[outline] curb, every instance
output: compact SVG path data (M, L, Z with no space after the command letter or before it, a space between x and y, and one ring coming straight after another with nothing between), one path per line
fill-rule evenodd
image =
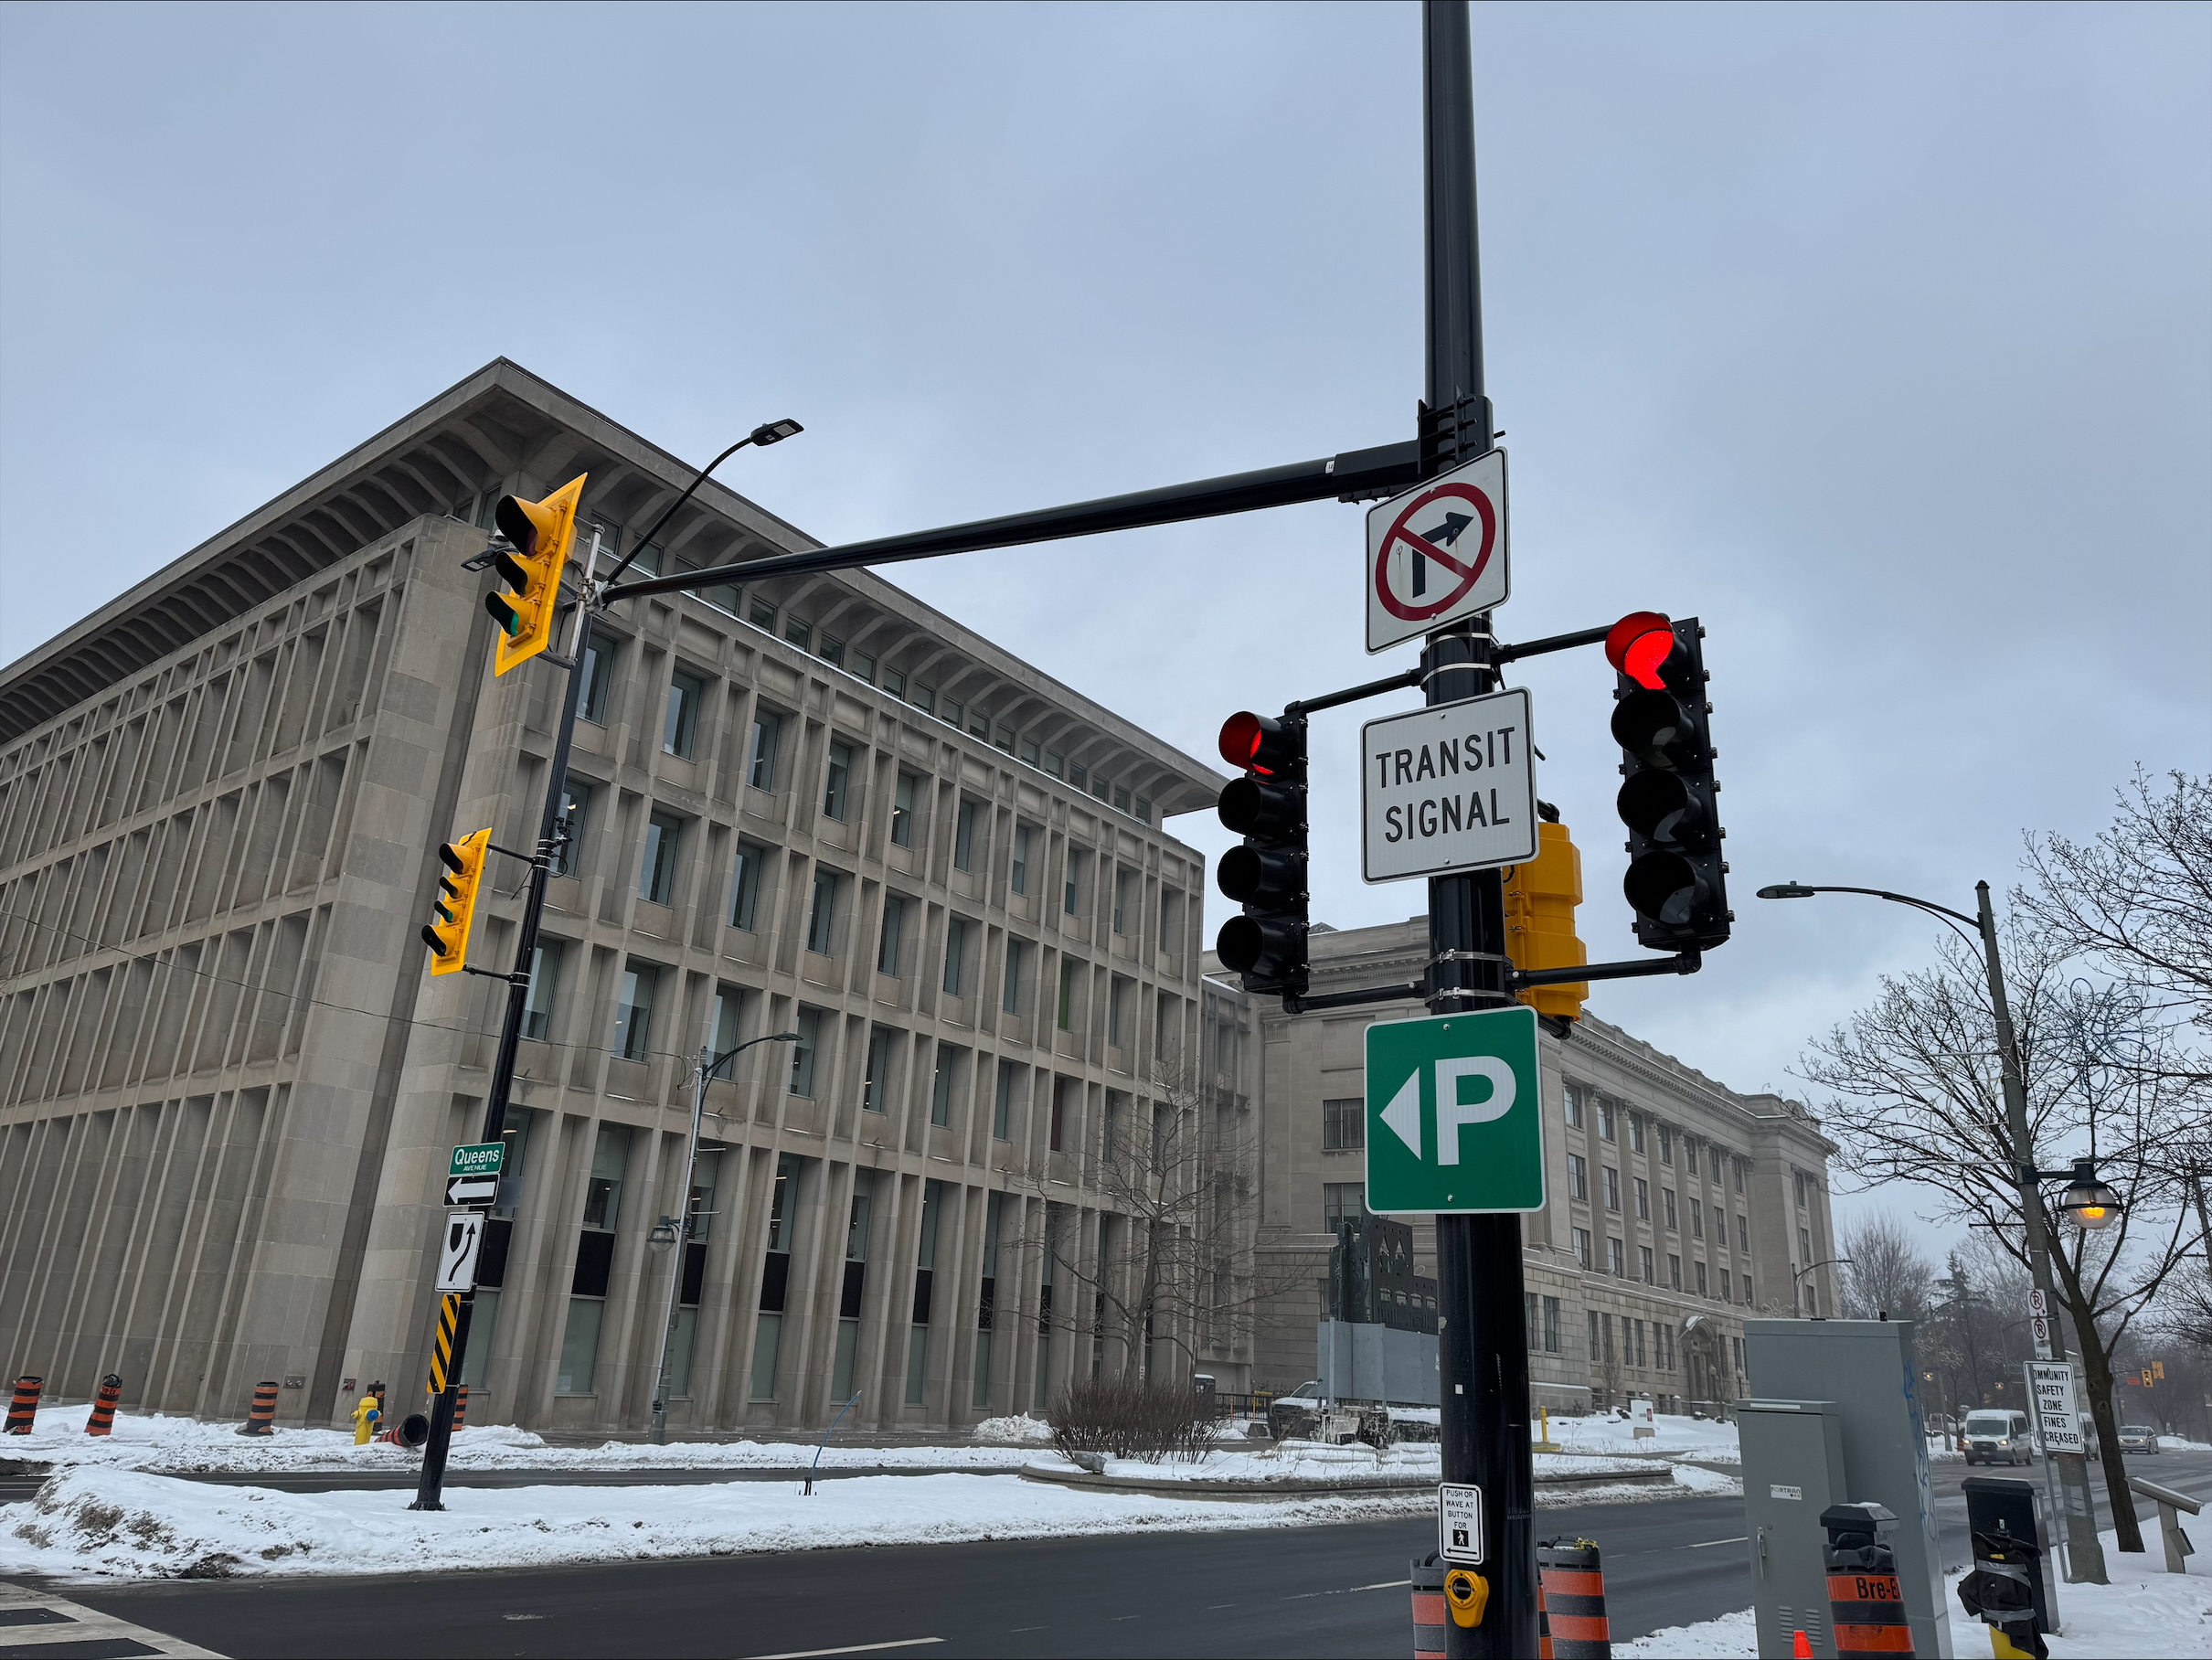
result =
M1266 1481L1152 1480L1141 1477L1097 1474L1077 1470L1058 1471L1027 1464L1017 1473L1023 1480L1095 1491L1214 1499L1271 1500L1285 1497L1377 1495L1433 1492L1439 1478L1430 1474L1404 1474L1326 1480L1297 1478ZM1606 1484L1672 1484L1672 1465L1643 1471L1605 1472L1537 1476L1537 1487Z

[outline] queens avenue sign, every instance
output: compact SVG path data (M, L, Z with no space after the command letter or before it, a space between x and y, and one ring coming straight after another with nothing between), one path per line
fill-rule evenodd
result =
M1363 875L1369 883L1516 864L1534 857L1538 845L1528 692L1518 688L1372 720L1363 727Z

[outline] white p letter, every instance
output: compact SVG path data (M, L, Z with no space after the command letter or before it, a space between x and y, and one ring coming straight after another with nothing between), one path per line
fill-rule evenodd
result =
M1504 1116L1514 1105L1518 1086L1510 1065L1498 1058L1483 1057L1438 1060L1434 1066L1440 1165L1459 1164L1459 1132L1462 1127L1489 1123ZM1477 1104L1461 1104L1458 1087L1464 1078L1485 1078L1491 1085L1490 1098Z

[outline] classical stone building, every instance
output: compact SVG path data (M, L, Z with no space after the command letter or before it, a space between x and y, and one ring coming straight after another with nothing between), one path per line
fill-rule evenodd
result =
M1559 1410L1617 1404L1633 1395L1711 1410L1743 1391L1742 1319L1750 1314L1834 1313L1834 1288L1826 1159L1834 1149L1803 1105L1771 1094L1740 1095L1587 1013L1566 1039L1541 1037L1547 1207L1523 1221L1534 1400ZM1242 998L1258 1039L1242 1056L1238 1088L1259 1104L1263 1194L1260 1256L1305 1264L1325 1250L1338 1218L1361 1212L1364 1183L1364 1031L1370 1021L1425 1015L1420 1004L1380 1004L1290 1017L1274 998L1247 998L1209 958L1208 1002ZM1313 936L1312 988L1318 994L1419 980L1429 954L1426 919ZM1313 1327L1326 1293L1319 1279L1292 1294L1259 1335L1250 1375L1252 1388L1286 1389L1314 1374ZM1433 1224L1416 1224L1416 1272L1434 1273Z
M1129 1218L1101 1197L1100 1152L1113 1115L1154 1112L1150 1080L1200 1045L1203 860L1159 825L1214 802L1221 776L880 580L860 571L626 601L591 628L569 792L577 836L551 886L522 1049L507 1179L468 1362L473 1416L558 1429L633 1429L647 1420L667 1275L681 1277L675 1422L696 1427L819 1424L856 1392L862 1424L948 1424L1033 1406L1066 1377L1122 1364L1135 1338L1096 1295L1053 1297L1044 1232L1094 1279L1126 1273ZM282 1421L331 1422L369 1380L421 1390L446 1150L478 1135L505 988L483 978L428 975L422 946L441 839L488 825L507 847L535 836L562 678L543 660L495 680L475 555L499 494L537 497L585 473L584 541L623 549L692 477L689 467L509 362L496 361L0 672L0 1365L46 1376L50 1399L81 1398L113 1369L130 1406L240 1414L258 1379L281 1380ZM708 484L641 563L673 571L818 545L729 489ZM677 1187L698 1051L788 1029L716 1077L680 1258L648 1246L656 1219L687 1212ZM504 970L513 952L521 868L496 859L471 960Z

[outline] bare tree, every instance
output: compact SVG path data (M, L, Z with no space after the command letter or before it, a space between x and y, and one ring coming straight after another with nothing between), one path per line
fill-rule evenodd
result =
M1171 1055L1154 1065L1145 1093L1123 1098L1107 1112L1090 1176L1103 1218L1111 1218L1123 1249L1085 1255L1071 1240L1036 1229L1014 1249L1051 1258L1054 1290L1050 1322L1071 1333L1094 1325L1104 1340L1123 1346L1140 1380L1150 1378L1155 1345L1171 1345L1194 1369L1203 1356L1242 1345L1290 1300L1285 1293L1308 1291L1325 1257L1258 1251L1260 1192L1257 1128L1192 1066ZM1012 1183L1051 1203L1037 1208L1048 1217L1068 1197L1068 1187L1042 1169Z
M1901 1320L1921 1321L1930 1304L1936 1269L1890 1212L1884 1210L1866 1218L1845 1230L1839 1246L1846 1268L1842 1285L1842 1309L1847 1318L1872 1319L1881 1315Z
M2075 1335L2099 1434L2109 1492L2126 1492L2112 1411L2111 1348L2182 1262L2191 1236L2166 1145L2193 1126L2191 1091L2170 1066L2171 1031L2114 989L2067 978L2072 963L2064 942L2015 921L2007 930L2006 959L2033 1145L2044 1154L2086 1142L2127 1202L2103 1233L2050 1226L2055 1290ZM1869 1184L1909 1181L1933 1194L1940 1217L1981 1225L2015 1261L2026 1261L2025 1229L2014 1175L2031 1150L2015 1144L2003 1110L2000 1070L1982 964L1960 944L1945 937L1935 969L1885 980L1876 1002L1811 1046L1801 1065L1804 1076L1834 1097L1824 1117L1839 1141L1844 1165ZM2143 1548L2130 1506L2113 1506L2122 1550Z

